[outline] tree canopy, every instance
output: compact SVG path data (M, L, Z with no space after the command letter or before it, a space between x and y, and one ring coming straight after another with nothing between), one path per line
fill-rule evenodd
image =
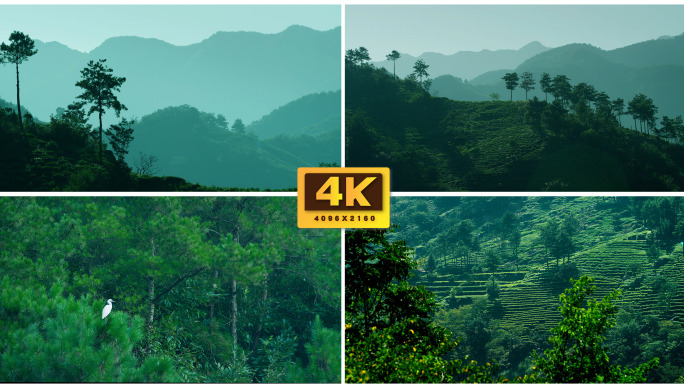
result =
M449 382L453 379L473 381L491 381L492 365L479 365L473 361L468 363L460 359L445 359L444 356L458 344L447 330L432 323L432 313L437 307L433 294L422 287L409 284L407 280L416 264L410 258L410 251L403 241L390 242L385 237L386 231L356 230L347 232L346 239L345 274L346 324L345 369L347 382Z
M340 380L340 232L331 230L298 230L293 198L153 197L17 197L0 199L0 268L6 272L0 280L0 378L4 381L189 381L250 382L335 382ZM112 312L103 321L100 314L108 298L115 301Z
M513 72L511 73L507 73L501 78L503 79L505 83L506 89L509 89L511 93L511 99L510 99L512 102L512 94L514 89L518 86L519 82L519 77L517 73Z
M659 359L654 357L650 362L639 365L636 369L623 368L609 363L606 346L604 346L607 330L616 325L615 316L617 309L614 303L622 293L616 289L601 300L588 299L585 309L584 300L595 291L594 279L583 275L578 281L572 280L573 286L560 295L561 305L559 309L563 318L558 326L551 330L552 334L549 340L553 348L545 350L544 356L533 355L536 365L534 369L540 372L539 376L533 375L527 378L536 383L539 379L555 382L645 382L647 372L658 367Z
M392 52L386 56L387 60L389 60L393 62L393 74L395 78L396 76L396 62L401 56L399 52L395 50L392 50Z

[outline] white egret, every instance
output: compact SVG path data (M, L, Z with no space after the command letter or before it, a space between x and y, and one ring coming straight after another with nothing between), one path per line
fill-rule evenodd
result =
M112 303L115 302L111 299L109 299L108 298L107 303L103 309L102 314L102 319L105 319L110 313L112 309Z

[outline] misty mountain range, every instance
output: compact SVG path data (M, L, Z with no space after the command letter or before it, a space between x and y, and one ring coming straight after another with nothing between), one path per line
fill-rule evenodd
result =
M402 53L400 58L396 62L396 75L402 78L413 72L413 65L419 59L423 59L430 67L427 72L434 78L443 75L451 75L466 79L471 79L485 72L506 68L514 68L534 55L551 49L536 41L528 44L517 50L508 49L500 50L484 50L476 52L468 51L462 51L449 55L431 52L424 53L417 57ZM393 61L386 60L373 63L377 67L383 67L392 73L394 66Z
M20 65L22 106L39 120L48 121L51 115L75 101L81 90L75 85L88 61L105 58L114 75L127 78L116 97L129 108L121 115L137 119L126 162L136 172L142 155L155 158L153 175L178 177L207 186L272 189L295 188L297 168L315 166L322 162L339 164L341 157L341 28L319 31L299 26L292 26L277 34L264 34L252 32L219 32L199 43L186 46L176 46L159 40L131 36L111 38L89 53L79 52L59 43L35 41L38 53ZM14 66L0 66L0 105L11 108L16 96ZM243 133L231 129L238 117L247 126ZM105 128L117 119L110 109L105 116Z
M611 50L605 50L586 44L570 44L555 48L547 48L538 43L531 43L517 51L504 50L498 51L460 52L454 55L424 54L419 56L430 66L427 71L433 79L431 94L457 100L472 101L491 100L491 93L498 93L502 100L508 100L510 94L501 78L506 72L532 72L537 88L529 92L528 99L536 96L541 99L545 98L538 83L542 73L547 72L552 76L563 74L569 77L572 85L585 82L606 93L613 99L620 97L628 102L638 93L643 93L652 99L659 108L659 115L674 116L684 114L684 96L679 90L684 89L684 34L672 37L667 36ZM397 62L397 74L403 76L412 70L412 65L417 58L406 55L405 62L400 65L401 58ZM513 100L525 100L525 91L519 88L513 91ZM392 62L381 62L376 64L392 72Z
M141 117L168 106L190 105L208 113L222 114L230 121L240 118L247 124L290 102L308 94L339 90L341 86L341 28L318 31L302 26L292 26L277 34L265 34L253 32L218 32L201 42L185 46L176 46L156 39L127 36L110 38L89 53L74 50L60 43L35 41L38 53L20 65L22 104L37 118L45 121L60 107L64 108L75 100L81 90L74 85L81 78L80 70L84 68L89 60L105 59L115 75L127 78L118 95L120 101L129 107L124 116ZM0 98L11 101L16 99L14 66L4 65L0 67Z

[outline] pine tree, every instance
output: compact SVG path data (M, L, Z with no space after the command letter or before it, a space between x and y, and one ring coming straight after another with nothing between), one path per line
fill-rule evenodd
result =
M121 122L118 124L111 125L109 129L105 133L108 138L111 147L119 162L123 163L125 162L124 158L127 153L128 155L128 147L133 138L133 124L135 124L135 120L128 120L123 118Z
M19 65L30 57L37 53L34 42L28 35L18 31L14 31L10 36L10 45L3 43L0 46L0 50L2 53L0 56L0 63L6 61L9 63L15 64L16 74L17 102L17 111L19 120L19 124L23 135L25 138L25 133L23 127L20 98L19 71Z
M544 72L541 77L540 80L540 86L543 93L544 91L545 97L545 101L549 102L548 101L548 93L552 93L553 88L552 87L552 80L549 74L549 73Z
M414 75L419 78L418 79L419 84L420 84L424 87L426 87L426 83L430 80L428 80L429 75L427 71L429 67L429 65L425 63L422 59L418 59L415 63L413 67L414 68L413 75ZM423 78L427 79L424 82Z
M340 333L334 330L326 328L323 325L318 314L311 326L311 341L305 345L308 359L308 364L302 368L301 363L297 365L293 365L288 376L288 382L328 383L341 382L341 356Z
M106 113L106 109L113 108L118 118L121 110L127 110L126 106L119 102L117 97L114 95L114 91L119 91L122 84L126 81L126 77L117 77L112 74L113 70L105 65L107 59L101 59L96 62L90 60L87 67L81 70L82 79L76 83L76 86L84 89L83 93L76 97L92 105L88 112L88 116L95 112L98 112L99 124L99 161L102 162L102 136L103 132L102 121L102 115Z
M521 79L520 87L525 90L525 100L528 100L527 95L529 90L535 89L534 85L536 84L533 78L533 76L531 72L523 72Z
M399 52L395 50L394 49L391 53L386 56L387 60L389 60L393 62L393 75L396 79L396 62L401 56Z
M41 289L23 288L10 282L10 278L4 278L1 283L0 304L0 328L4 330L0 336L0 380L5 381L25 382L30 381L94 382L129 381L178 381L170 360L150 357L140 364L133 349L142 339L142 318L130 317L122 312L113 312L105 323L100 317L101 302L87 296L77 299L72 296L64 298L62 289L57 283L48 291Z
M513 72L514 73L507 73L501 78L504 80L506 88L510 90L510 101L512 101L512 93L514 89L518 86L519 82L519 77L517 73Z

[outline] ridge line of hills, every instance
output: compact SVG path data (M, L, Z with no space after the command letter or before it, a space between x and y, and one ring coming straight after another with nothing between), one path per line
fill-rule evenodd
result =
M425 63L430 66L427 70L433 80L431 91L433 95L463 101L484 101L493 100L491 95L498 94L503 100L509 93L502 78L507 72L516 72L519 76L524 72L531 72L536 83L534 88L527 95L528 100L534 97L545 99L545 94L540 90L539 79L542 73L547 72L553 77L560 74L568 76L573 84L584 82L591 84L599 91L603 91L613 98L621 98L629 102L637 93L643 93L653 99L654 103L659 106L659 116L676 116L682 114L681 107L684 103L684 98L676 91L684 86L684 33L673 37L649 40L610 50L604 50L588 44L574 43L536 53L518 62L507 65L501 61L496 69L492 64L481 64L476 67L484 69L476 76L459 75L455 66L450 66L448 72L441 69L445 64L425 59ZM525 100L525 92L518 87L513 93L513 100ZM391 62L388 71L392 72Z
M417 79L396 79L387 69L348 60L346 82L346 158L348 166L388 166L394 169L395 190L405 191L678 191L684 187L684 174L681 167L684 148L674 140L668 140L659 134L666 121L654 120L654 128L634 130L630 116L624 116L630 98L625 98L622 113L618 114L611 108L579 100L572 102L541 98L526 102L469 100L444 94L439 88L439 78L433 81L430 94ZM676 94L678 89L684 88L684 77L672 79L667 84L652 76L641 82L655 90L670 91L670 104L658 102L657 92L652 92L655 105L664 113L678 112L670 115L672 119L681 114L684 96ZM608 101L615 100L616 94L596 85L596 92L608 91ZM682 86L670 89L665 85L679 82ZM456 86L475 87L455 80ZM571 75L573 86L581 80ZM643 134L654 131L656 135ZM610 77L599 72L598 76Z
M476 51L469 50L457 51L451 54L439 52L426 51L417 56L400 52L401 56L397 61L397 75L404 77L412 71L412 65L416 60L420 59L433 61L431 73L433 78L443 75L449 75L470 81L474 80L490 71L498 72L503 70L511 71L526 61L542 53L581 43L582 42L565 44L557 47L547 47L537 40L534 40L517 49L508 48L491 50L487 49ZM675 36L664 35L657 38L633 43L625 46L606 50L597 47L593 47L604 52L609 52L620 62L624 62L626 56L633 60L645 61L652 60L655 55L630 54L646 46L665 46L678 39L684 38L684 31L680 34ZM371 62L376 66L385 68L391 71L394 64L388 60L378 60ZM470 66L474 68L460 72L463 67L461 61L472 60Z
M226 116L231 120L239 118L249 124L280 106L309 94L341 89L340 55L341 49L341 27L320 32L306 27L290 27L277 34L226 32L217 33L198 43L185 46L176 46L155 38L123 37L112 38L85 54L58 42L35 42L39 52L21 65L22 103L28 105L36 118L45 121L60 107L64 108L72 102L79 93L74 84L80 79L80 70L84 68L89 60L105 59L115 75L127 78L121 89L119 100L130 108L126 116L140 117L171 105L193 105L201 110ZM11 101L16 95L14 68L0 65L0 97Z
M34 42L39 45L53 45L63 47L76 52L86 55L106 44L108 41L113 40L126 39L130 38L158 42L168 46L177 47L187 47L197 45L218 35L243 34L249 34L266 36L277 35L283 33L291 33L296 30L322 32L331 32L342 28L340 26L325 30L321 30L296 24L292 24L279 32L271 33L267 33L255 31L246 31L242 30L238 31L218 31L205 38L198 41L186 44L175 44L159 38L153 37L146 37L134 35L126 35L112 36L107 38L94 48L88 51L82 51L78 49L70 47L69 45L55 40L45 41L38 39L34 39Z

